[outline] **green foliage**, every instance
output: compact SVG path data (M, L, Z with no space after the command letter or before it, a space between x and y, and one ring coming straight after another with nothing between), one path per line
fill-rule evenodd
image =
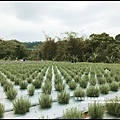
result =
M72 80L71 76L67 75L65 79L67 84L69 82Z
M9 82L6 82L3 86L4 91L7 91L9 88L13 88L13 84Z
M0 118L2 118L5 112L5 109L3 104L1 102L0 105Z
M107 82L110 83L113 81L113 76L112 78L109 74L108 77L106 79Z
M39 80L35 80L31 83L36 87L34 88L41 88L41 84L43 83Z
M99 87L102 94L108 94L108 93L110 89L108 84L104 84L100 86Z
M116 81L112 81L114 82L110 83L110 90L113 91L118 91L119 87L119 85Z
M95 77L91 77L89 82L90 82L91 85L95 85L96 84L96 80Z
M28 83L31 83L32 81L32 77L30 77L26 79Z
M81 78L77 75L75 75L74 78L75 82L78 83L80 79Z
M28 87L28 92L30 96L34 95L35 87L36 86L32 85Z
M47 81L44 85L43 87L42 85L42 89L43 93L47 94L51 94L52 86L51 82Z
M18 40L4 40L0 39L0 59L9 60L15 59L19 59L26 58L32 60L38 60L42 59L47 60L68 61L81 61L88 62L86 61L93 62L109 62L113 63L116 62L120 62L119 49L120 49L119 40L118 41L119 35L118 36L117 34L115 39L105 32L100 34L92 34L88 37L90 38L85 38L85 36L79 37L76 35L79 33L71 32L66 32L65 35L65 37L61 38L57 38L60 39L56 42L55 43L55 38L47 37L45 42L25 42L25 43L17 41ZM85 74L87 74L87 71L85 71ZM72 34L74 33L75 35Z
M78 87L80 88L76 88L76 90L74 92L74 97L85 97L85 92L82 88Z
M74 81L70 81L69 83L68 81L69 88L72 90L76 89L77 85L78 84Z
M49 94L42 94L42 95L39 99L39 104L41 108L50 108L52 104L52 99Z
M116 95L116 97L112 99L107 99L105 102L105 106L108 114L113 115L119 117L120 117L120 97L119 99Z
M1 82L1 86L5 85L7 82L5 78L3 78L0 82Z
M120 82L118 82L119 86L120 89Z
M94 86L89 86L87 89L86 93L88 97L99 97L100 93L100 92L99 88L98 88Z
M21 79L17 78L14 79L14 84L17 85L19 85L19 81L21 81Z
M75 107L70 108L72 109L66 109L65 113L63 110L62 120L63 119L83 119L83 115L82 111Z
M19 98L14 100L13 103L13 110L15 113L16 114L24 114L29 111L30 105L31 107L31 102L28 100L30 99L24 98L22 96Z
M114 75L115 80L116 82L120 82L120 75L116 75L118 74Z
M101 84L105 84L106 80L104 77L98 77L97 80L98 78L98 83Z
M11 100L15 99L17 95L17 91L12 87L11 87L5 92L7 97L7 98Z
M65 91L67 90L65 90L61 92L57 95L58 102L61 104L68 104L70 99L70 94Z
M88 82L85 78L85 77L81 78L79 81L80 87L85 88L87 87Z
M28 85L28 82L26 81L21 81L23 80L19 81L20 90L21 89L26 89Z
M97 103L95 100L95 102L88 105L88 113L91 119L102 119L105 111L103 105L101 103Z
M65 84L61 83L63 82L57 82L59 83L55 84L55 88L57 92L58 91L61 92L61 91L65 90Z

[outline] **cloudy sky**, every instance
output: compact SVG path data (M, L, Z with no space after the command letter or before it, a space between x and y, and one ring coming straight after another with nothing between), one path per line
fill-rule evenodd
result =
M120 34L120 1L94 1L67 1L55 1L57 2L49 1L31 1L25 1L27 2L19 1L15 1L17 2L11 1L0 1L0 38L5 39L3 40L10 39L14 39L18 40L22 42L45 41L45 37L44 33L49 36L55 38L53 37L57 36L62 38L64 34L63 33L72 31L76 32L81 36L83 35L88 36L93 33L100 34L104 32L108 33L110 36L114 37L118 34Z

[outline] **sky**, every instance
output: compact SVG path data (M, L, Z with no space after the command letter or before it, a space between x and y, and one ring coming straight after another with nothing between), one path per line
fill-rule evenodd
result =
M78 36L84 36L89 37L89 35L94 33L96 34L100 34L104 32L105 32L111 36L114 37L118 34L120 34L120 1L14 1L0 1L0 38L4 40L6 40L15 39L21 42L45 41L46 36L54 38L60 37L60 38L64 37L65 33L66 32L70 32L72 31L78 33Z

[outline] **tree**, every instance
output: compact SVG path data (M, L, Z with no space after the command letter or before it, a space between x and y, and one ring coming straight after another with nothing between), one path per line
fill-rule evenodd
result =
M43 44L41 48L42 56L43 54L43 59L48 60L53 60L55 58L56 52L56 44L54 40L55 39L50 38L46 40Z
M119 34L115 36L115 40L118 41L120 41L120 34Z

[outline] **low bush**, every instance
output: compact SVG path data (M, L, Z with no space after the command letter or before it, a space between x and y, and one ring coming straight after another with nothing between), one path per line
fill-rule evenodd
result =
M115 80L116 82L120 82L120 76L116 74L117 75L114 75Z
M12 87L11 87L5 92L8 99L12 100L16 98L17 94L17 90L16 90Z
M33 79L30 77L26 79L28 83L31 83Z
M0 118L2 118L5 112L5 108L3 104L1 102L0 105Z
M96 85L96 81L95 77L91 77L89 81L91 85Z
M118 91L119 87L118 83L116 81L112 81L114 82L110 83L110 90L113 91Z
M97 79L99 84L105 84L106 80L104 77L98 77Z
M109 83L110 83L115 79L109 75L110 76L106 77L106 81Z
M22 79L19 83L20 89L26 89L28 85L28 82L26 81L22 81Z
M62 120L63 119L83 119L83 115L82 111L75 107L70 108L72 109L66 109L65 113L63 110Z
M110 89L108 84L102 84L104 85L100 85L99 87L102 94L108 94L108 93Z
M51 99L50 95L46 94L42 94L42 95L39 99L39 104L41 108L50 108L52 104L52 97Z
M85 97L85 92L82 88L78 87L80 88L76 88L76 90L74 92L74 97Z
M6 92L9 88L13 88L13 84L8 82L6 82L3 86L4 91Z
M86 77L84 77L80 79L79 82L80 87L85 88L87 87L88 81L84 78Z
M14 84L17 85L19 85L19 81L21 81L21 79L15 78L14 80Z
M101 103L97 103L95 102L88 105L88 113L91 119L102 119L105 111L103 105Z
M52 86L51 82L47 81L44 85L43 87L42 85L42 89L43 93L47 94L51 94Z
M68 85L71 90L75 90L77 86L77 83L75 81L72 81L68 82Z
M112 99L109 99L105 100L105 104L106 110L108 114L113 115L119 117L120 117L120 97L119 99L116 95L116 97Z
M88 97L99 97L100 93L100 92L99 88L98 88L94 86L89 86L87 89L86 93Z
M19 98L14 100L13 103L13 110L15 114L24 114L29 111L30 105L31 107L31 101L30 103L29 99L21 97Z
M65 90L61 92L57 95L58 102L61 104L68 104L70 99L70 94L65 91L67 90Z
M39 80L35 80L33 82L32 80L32 84L36 87L34 88L41 88L41 85L43 83Z
M80 79L80 76L76 75L75 75L73 79L74 79L76 83L78 83Z
M61 91L65 90L65 84L64 84L60 82L59 81L56 85L55 83L55 87L56 91L62 92Z
M67 83L72 80L72 77L68 75L67 75L65 79L66 80L66 84Z
M36 86L32 85L27 88L29 89L27 89L30 96L34 95L35 87Z

